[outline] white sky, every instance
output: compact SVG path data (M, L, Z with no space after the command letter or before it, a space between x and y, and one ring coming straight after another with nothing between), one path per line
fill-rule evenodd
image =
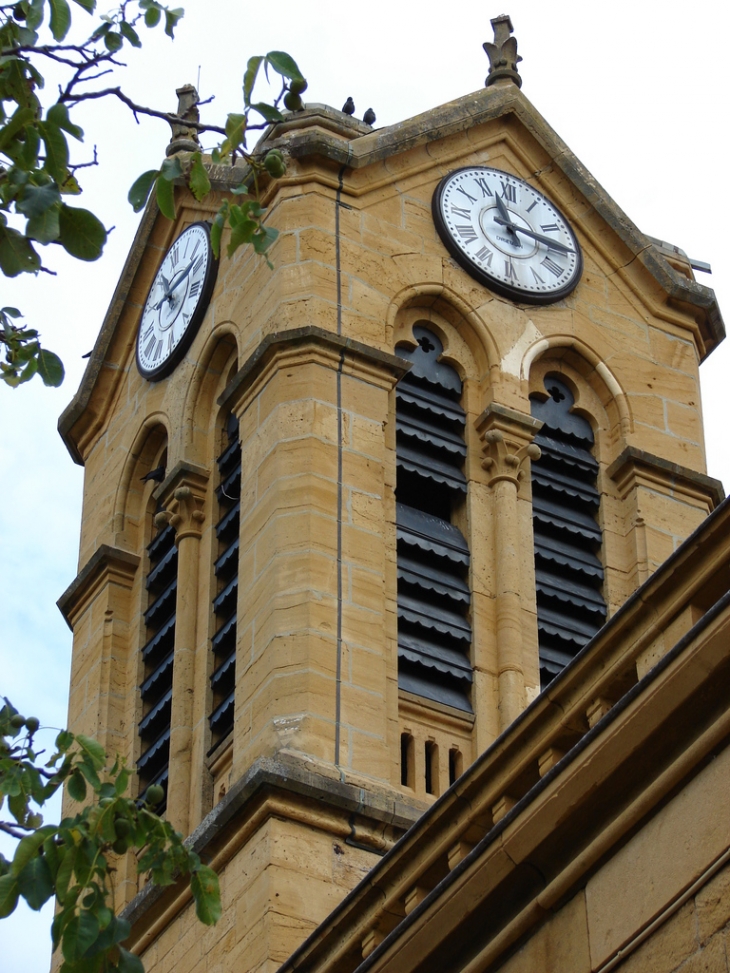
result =
M522 57L523 92L641 230L681 246L692 257L712 263L713 275L698 278L714 288L730 322L730 243L727 175L730 5L720 0L562 0L510 0L505 7L469 0L446 3L380 0L364 3L317 0L243 4L234 0L179 0L187 8L173 44L158 30L144 36L144 50L127 55L126 92L138 101L172 111L176 106L175 88L199 78L201 97L217 96L203 117L214 122L241 108L241 77L249 56L280 48L295 57L310 84L304 99L339 106L352 94L359 118L372 105L381 126L396 122L482 87L488 62L480 43L493 39L489 19L507 11L511 16ZM86 192L81 201L115 229L101 262L82 265L49 248L42 255L59 277L3 282L2 305L17 305L67 365L67 378L60 390L43 389L38 379L16 391L0 386L0 589L1 595L0 695L8 695L21 710L57 727L65 722L71 636L54 603L76 574L82 477L56 433L56 419L77 389L85 363L80 356L92 348L138 221L125 200L128 188L139 173L158 166L170 135L164 123L144 120L137 126L122 106L110 101L83 108L77 118L87 131L86 152L96 143L101 165L80 173ZM702 366L709 473L730 484L730 453L725 428L730 372L730 340ZM0 973L44 973L48 968L48 916L28 916L26 911L0 923ZM82 23L85 15L74 6L74 16Z

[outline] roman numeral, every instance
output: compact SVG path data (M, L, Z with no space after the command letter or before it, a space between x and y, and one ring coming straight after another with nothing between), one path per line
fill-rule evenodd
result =
M179 255L178 244L176 243L170 250L170 261L174 270L179 260Z
M194 281L191 285L189 293L190 297L195 297L198 293L200 289L201 285L201 281Z
M183 312L183 317L185 325L187 325L191 317L191 314L187 312Z
M527 209L526 212L531 212L531 211L534 207L538 205L539 200L536 199Z
M195 276L203 266L205 262L205 254L202 254L198 259L193 266L192 273ZM195 255L195 250L191 256L194 257ZM197 244L196 249L197 251Z
M516 202L516 193L515 186L512 184L501 182L502 190L501 196L509 202Z
M462 186L457 186L457 191L461 192L465 196L473 203L477 201L475 197L471 196Z
M484 177L479 177L475 179L477 186L481 189L483 197L494 196L486 181Z
M477 234L471 225L456 225L455 228L465 243L470 243L477 239Z
M512 280L519 281L518 274L517 276L516 270L511 260L507 259L505 262L505 274L507 278Z
M146 340L150 336L154 330L154 323L151 323L142 335L142 340Z
M534 268L530 267L531 271L534 278L535 282L541 285L545 285L543 280L537 273Z
M552 260L549 256L546 256L544 260L541 262L543 266L557 277L560 277L564 271L564 268L563 268Z
M475 255L476 259L477 259L485 263L491 267L491 263L493 256L493 251L486 247L482 247Z
M146 347L143 355L147 358L149 358L157 340L155 336L153 335Z
M166 355L169 356L172 350L173 346L173 341L174 339L172 330L167 333L167 342Z
M461 217L465 219L470 219L471 214L469 210L458 207L452 204L451 209L452 215Z
M543 232L558 232L559 228L557 224L553 223L552 224L542 225L541 224L541 228Z
M153 361L157 361L160 356L162 349L163 340L159 339L155 348L153 355Z

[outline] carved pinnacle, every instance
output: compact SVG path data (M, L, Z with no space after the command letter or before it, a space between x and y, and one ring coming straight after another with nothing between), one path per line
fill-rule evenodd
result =
M182 151L189 152L198 151L200 147L197 129L185 122L198 122L200 117L198 108L199 96L196 88L192 85L187 85L175 90L178 97L177 117L181 120L176 123L171 123L172 136L165 153L168 157Z
M490 21L494 30L494 43L486 42L482 45L490 60L490 70L485 82L485 86L489 86L503 80L511 81L521 88L522 80L517 69L517 65L522 59L517 53L517 43L516 38L509 36L514 32L509 15L502 15Z

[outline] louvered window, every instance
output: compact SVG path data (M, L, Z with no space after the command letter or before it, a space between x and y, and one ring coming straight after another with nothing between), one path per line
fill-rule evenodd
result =
M151 784L160 784L167 793L170 739L177 582L177 551L174 528L166 524L158 533L147 548L150 564L146 585L149 595L149 606L144 615L148 639L142 650L145 674L140 690L145 713L138 727L142 745L142 752L137 762L142 795Z
M600 557L602 534L596 519L599 511L599 494L597 488L598 465L592 453L594 438L589 421L571 411L575 400L568 387L556 377L548 376L545 381L547 397L532 397L532 415L545 423L535 440L542 453L541 460L532 463L533 516L541 683L543 688L565 666L602 626L606 617L606 607L602 592L604 573Z
M464 437L465 414L460 404L462 385L456 370L438 360L444 348L438 338L422 326L414 326L413 333L418 345L413 351L400 347L397 354L412 361L412 368L396 387L397 479L398 654L400 688L423 697L470 711L472 672L470 660L471 629L469 620L470 594L468 583L469 549L463 534L451 521L455 508L466 495L466 481L463 469L466 453Z
M228 445L217 460L220 482L216 492L219 508L219 519L215 529L219 547L219 555L215 563L215 573L219 590L213 601L213 609L218 627L212 640L212 648L214 655L214 670L211 676L211 685L213 693L213 708L209 719L214 748L233 728L234 712L237 614L239 536L241 475L241 452L237 420L231 415L227 425Z

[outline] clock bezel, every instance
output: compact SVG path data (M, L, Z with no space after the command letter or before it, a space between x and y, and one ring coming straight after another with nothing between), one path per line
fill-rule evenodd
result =
M184 228L168 248L161 261L149 290L141 313L135 346L135 354L138 371L146 381L157 382L169 376L175 369L186 354L198 332L207 311L217 278L219 261L213 254L210 232L210 223L206 221L195 221ZM191 317L180 340L166 359L153 369L146 368L140 361L140 342L145 311L159 279L159 275L165 260L178 242L195 227L203 228L206 238L207 256L202 285Z
M432 196L432 215L436 229L442 242L450 254L467 273L491 291L516 303L542 306L556 303L569 295L577 286L582 276L583 268L582 250L574 230L560 208L542 192L515 174L492 167L472 165L452 170L440 180ZM560 217L575 247L576 263L571 278L559 287L546 292L515 287L491 275L471 259L455 239L443 215L442 201L445 190L452 180L462 172L484 171L495 173L500 177L506 177L529 188L530 192L543 199ZM485 242L492 242L482 235Z

